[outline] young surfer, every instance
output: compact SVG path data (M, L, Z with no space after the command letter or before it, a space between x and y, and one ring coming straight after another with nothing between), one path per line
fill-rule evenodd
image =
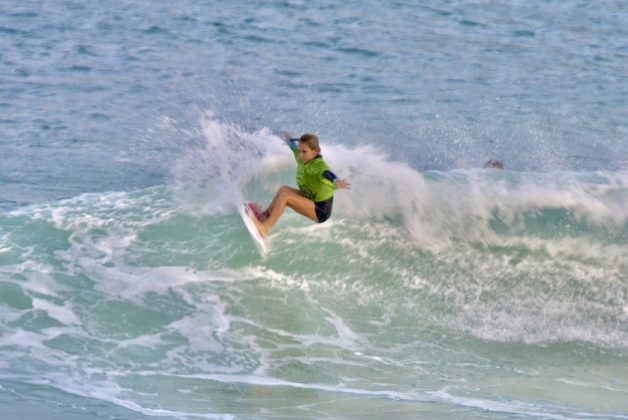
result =
M293 151L297 164L296 178L299 189L284 186L280 187L267 209L263 213L255 204L249 204L256 217L252 218L261 236L266 237L287 206L291 208L298 213L309 218L315 222L323 224L331 215L334 193L337 188L350 189L350 184L346 180L338 178L329 168L322 158L318 137L313 134L304 134L299 139L291 138L287 132L282 132L281 137Z

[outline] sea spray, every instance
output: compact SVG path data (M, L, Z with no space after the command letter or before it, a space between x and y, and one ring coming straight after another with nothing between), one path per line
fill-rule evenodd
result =
M400 159L372 146L355 146L351 148L336 144L334 138L322 139L322 153L336 174L352 182L352 189L336 193L334 215L368 223L375 221L396 220L417 244L435 250L462 244L501 245L520 240L552 240L568 242L570 238L588 237L592 246L612 246L625 238L628 221L628 176L625 172L602 172L580 173L563 171L540 173L475 169L419 172ZM212 112L206 112L194 130L181 130L182 146L179 157L172 169L173 184L179 193L182 205L203 208L209 212L229 213L244 199L255 199L265 206L279 186L285 184L295 187L293 156L280 139L267 128L249 132L231 123L221 121ZM590 254L583 248L583 255Z
M165 169L169 174L170 184L175 190L181 206L211 214L230 212L246 198L245 187L263 171L263 159L271 151L280 148L280 139L266 128L253 132L248 132L234 124L218 120L210 110L199 112L190 129L187 118L181 121L168 119L167 123L159 126L156 130L161 132L160 138L168 138L170 150L176 147L177 151L170 166Z

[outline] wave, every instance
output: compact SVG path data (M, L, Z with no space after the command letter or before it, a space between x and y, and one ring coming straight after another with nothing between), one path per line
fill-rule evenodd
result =
M624 259L628 252L628 172L574 172L560 171L540 173L476 169L419 172L400 159L370 145L348 147L323 139L323 154L335 173L353 183L351 191L338 191L332 221L322 225L312 225L289 213L270 238L274 261L285 262L294 259L316 264L342 255L353 264L331 264L319 274L314 270L295 273L298 286L306 274L324 282L326 277L352 279L364 302L382 294L378 282L398 290L413 289L420 299L411 301L393 294L391 301L401 299L411 314L416 312L417 301L434 300L438 305L426 304L438 315L417 311L423 317L490 340L537 342L580 341L626 346L627 331L622 325L628 314L628 262ZM294 159L279 139L267 129L249 132L207 113L172 173L179 191L185 190L186 203L210 202L204 210L230 214L244 197L266 203L280 184L294 185ZM372 267L369 274L362 267ZM333 282L333 287L346 287Z
M556 172L538 173L475 169L419 172L400 159L370 145L351 148L334 144L331 139L323 144L323 154L338 175L349 179L354 186L350 192L340 191L335 202L336 211L341 217L365 221L397 220L419 245L435 248L462 242L496 243L506 238L526 236L543 238L590 237L605 243L625 243L628 223L628 172ZM279 139L266 129L248 133L237 126L218 121L212 114L207 114L173 170L174 182L184 190L193 190L211 208L231 211L245 196L268 202L277 187L282 183L293 185L293 158Z
M401 373L407 360L448 357L457 360L468 342L515 343L548 346L564 343L622 350L628 348L627 177L625 172L571 172L525 173L479 169L421 172L371 146L345 147L326 140L322 151L335 172L353 182L351 191L338 191L332 220L316 226L288 210L271 235L270 257L260 260L235 210L244 198L267 202L281 183L293 184L294 166L291 154L270 130L247 131L208 116L197 132L189 132L169 184L128 192L93 193L55 202L0 212L0 352L4 361L2 379L47 384L149 414L160 412L150 391L154 377L176 378L182 390L198 375L236 383L248 374L270 383L304 383L301 356L286 357L302 347L319 357L316 368L304 368L312 388L338 390L336 372L357 376L354 387L369 395L381 395L369 376L372 362ZM397 386L391 396L408 393L429 401L441 387L439 372L424 374L433 391L417 394L413 387ZM365 365L369 372L356 373L356 367ZM445 336L452 342L441 346Z
M352 181L351 191L338 191L332 221L316 226L288 211L270 238L271 254L264 277L301 261L301 269L290 273L291 284L303 287L303 278L313 278L331 288L353 286L367 303L383 293L406 304L408 310L432 322L498 341L548 342L581 340L610 345L627 345L628 333L622 324L628 315L628 261L628 174L624 172L579 173L575 172L526 173L480 169L421 172L371 146L347 147L324 142L322 151L335 173ZM0 259L24 263L59 258L83 265L76 270L114 278L107 285L140 294L159 288L172 286L168 267L221 270L261 264L235 212L236 206L245 198L268 203L279 184L293 184L294 163L283 143L267 129L252 132L218 121L209 113L198 128L183 135L184 150L172 170L172 184L129 193L89 194L49 205L29 207L5 213L2 224L20 227L1 231ZM166 278L158 285L141 279L155 273L158 266L158 276ZM416 302L423 302L434 312L416 309ZM413 290L410 301L398 290ZM21 246L32 237L39 240ZM339 276L346 284L338 285Z

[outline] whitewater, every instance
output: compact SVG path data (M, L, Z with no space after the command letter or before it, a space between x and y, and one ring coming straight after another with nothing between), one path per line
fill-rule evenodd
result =
M625 63L628 9L621 3L566 2L361 2L195 2L183 0L171 3L108 1L88 6L79 2L4 2L0 8L0 412L3 418L85 419L90 418L628 418L628 191ZM332 219L317 225L288 210L270 234L268 257L260 258L236 210L244 199L267 204L280 185L296 185L294 156L277 135L282 130L318 133L326 163L353 188L336 192ZM505 170L482 168L490 158L502 160Z

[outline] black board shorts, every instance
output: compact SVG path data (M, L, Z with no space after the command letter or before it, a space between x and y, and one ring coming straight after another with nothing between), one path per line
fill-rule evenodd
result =
M333 196L327 200L322 201L318 202L315 202L315 212L319 223L323 223L331 216L333 203Z

